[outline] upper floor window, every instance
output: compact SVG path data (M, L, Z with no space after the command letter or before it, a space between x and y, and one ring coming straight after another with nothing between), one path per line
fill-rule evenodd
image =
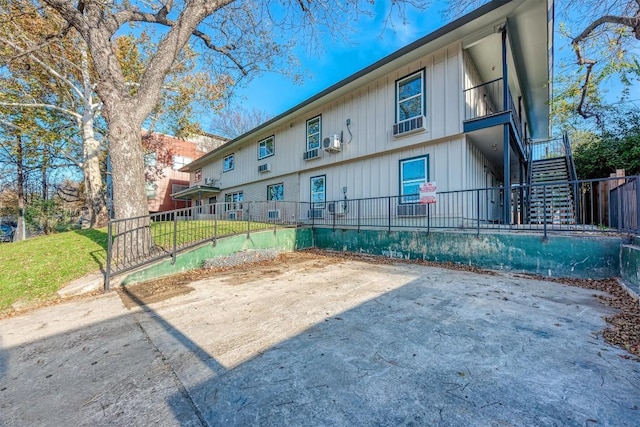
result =
M400 161L400 185L401 203L417 203L419 200L420 185L426 183L428 180L428 156L424 156L401 160Z
M424 69L409 76L402 78L396 82L396 114L397 122L401 122L416 117L424 115L424 95L425 91L424 86Z
M184 156L178 155L174 155L173 158L173 168L174 170L178 170L182 168L184 166L192 162L193 160L194 159Z
M321 116L318 116L311 119L307 120L306 125L306 137L307 151L315 149L319 149L321 146Z
M223 172L229 171L234 169L235 163L234 158L234 154L231 154L223 158Z
M274 136L271 136L263 140L258 143L258 160L268 157L272 156L274 153Z
M270 201L280 201L284 200L284 185L281 183L277 184L267 186L267 200Z

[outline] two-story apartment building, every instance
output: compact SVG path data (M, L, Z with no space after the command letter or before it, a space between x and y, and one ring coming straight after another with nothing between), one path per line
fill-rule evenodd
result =
M213 150L181 169L190 173L190 187L172 195L201 203L278 200L312 202L312 208L308 214L322 216L328 201L398 195L397 215L421 212L407 207L416 204L419 185L436 181L438 192L502 186L508 188L526 180L527 166L526 140L549 138L550 75L552 64L553 0L514 0L491 2L380 60L239 137ZM509 221L509 203L485 200L495 205L481 214L487 220ZM486 198L504 197L507 192L487 193Z

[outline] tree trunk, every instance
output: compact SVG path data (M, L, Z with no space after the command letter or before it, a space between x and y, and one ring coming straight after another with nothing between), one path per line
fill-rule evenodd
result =
M116 220L124 220L116 222L114 232L116 239L114 243L114 254L117 262L133 262L151 255L154 246L152 240L145 187L144 161L140 130L142 125L128 118L134 115L130 114L126 106L120 106L120 108L111 110L109 126L109 149L111 165L113 188L113 203Z
M86 44L81 44L81 64L83 91L83 112L80 124L83 143L83 168L85 187L85 204L89 213L91 228L105 225L109 219L106 204L103 178L100 165L100 144L95 135L95 120L97 111L93 101L93 81L90 74L89 57Z
M95 138L94 123L93 116L83 118L82 128L83 142L83 169L85 188L85 203L89 213L90 219L90 228L104 226L108 220L108 214L105 199L103 178L101 171L100 156L101 152L100 147L100 142Z
M17 227L13 238L14 242L25 240L26 237L24 212L25 208L24 191L24 181L23 158L23 151L22 140L20 136L17 136L17 148L16 152L17 168L17 186L18 210Z

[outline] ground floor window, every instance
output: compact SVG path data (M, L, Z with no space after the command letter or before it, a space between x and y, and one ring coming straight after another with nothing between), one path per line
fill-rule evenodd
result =
M267 186L267 200L270 201L280 201L284 200L284 187L283 183L277 183L279 184L275 184Z
M242 209L243 193L242 191L238 192L230 193L225 194L225 210L238 210Z
M419 200L419 191L420 185L427 182L429 178L428 163L428 155L417 157L408 159L400 160L400 187L401 203L417 203Z
M310 181L310 188L312 207L316 209L322 209L325 207L326 195L326 175L312 177Z

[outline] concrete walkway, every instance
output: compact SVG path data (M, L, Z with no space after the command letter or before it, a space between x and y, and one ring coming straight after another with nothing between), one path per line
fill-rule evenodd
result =
M253 269L240 268L169 290L157 285L153 294L158 302L142 304L151 293L135 287L122 299L117 292L49 307L21 316L0 320L0 426L120 425L124 426L313 425L350 426L358 425L539 426L638 426L640 418L640 363L625 358L626 352L608 345L598 333L606 326L603 317L612 312L593 297L594 291L509 276L476 274L407 264L380 264L298 253Z

